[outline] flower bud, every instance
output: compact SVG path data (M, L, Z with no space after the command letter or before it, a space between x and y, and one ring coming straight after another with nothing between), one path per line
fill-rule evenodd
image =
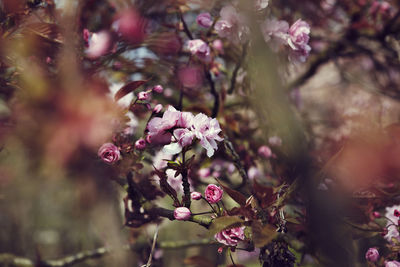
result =
M163 87L161 85L158 85L154 86L152 90L157 93L162 93L163 91Z
M191 194L191 198L194 200L199 200L203 197L202 196L200 192L192 192Z
M145 91L141 91L143 92L139 92L137 98L138 96L138 100L148 100L150 96L149 92Z
M188 208L184 207L179 207L174 210L174 216L176 220L188 220L190 218L191 214L190 210Z
M198 25L204 28L208 28L212 26L213 22L212 18L211 17L210 13L201 13L196 17L196 21Z
M264 145L262 146L260 146L258 150L258 154L259 156L264 158L267 159L271 157L272 156L272 152L270 148L268 146Z
M375 262L377 261L379 257L379 253L377 249L375 248L369 248L365 255L365 257L368 261Z
M146 145L146 141L142 138L140 139L135 142L135 147L137 150L141 150L145 149Z

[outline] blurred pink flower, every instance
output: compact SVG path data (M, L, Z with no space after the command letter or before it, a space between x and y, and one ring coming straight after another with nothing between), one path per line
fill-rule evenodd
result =
M282 141L280 137L276 136L273 136L269 138L268 141L270 145L275 146L280 146L282 145Z
M188 208L184 207L177 207L179 208L175 208L174 213L174 218L177 220L188 220L190 218L191 214L190 210Z
M223 42L219 39L217 39L212 42L212 47L217 51L222 54L224 53L224 47Z
M385 263L385 267L400 267L400 262L396 261L386 261Z
M204 28L208 28L212 26L213 22L212 18L210 14L211 13L205 12L207 13L203 13L199 14L196 18L196 21L198 25Z
M243 225L242 227L238 227L225 230L222 231L218 233L214 236L217 241L228 246L235 246L237 245L239 241L243 241L245 238L244 231L245 227Z
M192 88L196 88L200 86L202 84L203 80L203 73L201 68L197 66L187 66L189 67L184 67L178 70L178 78L183 87Z
M124 39L133 44L137 44L143 42L145 37L145 33L147 21L134 9L128 9L118 14L112 26L115 31L121 35Z
M293 60L301 62L305 62L311 50L311 48L308 44L310 38L309 36L310 32L310 28L309 24L304 21L299 19L290 27L288 32L289 36L287 41L289 46L293 49L291 56L292 62Z
M100 32L91 34L88 40L88 48L86 49L86 53L89 58L94 59L95 59L104 55L107 54L110 50L112 43L111 37L109 33L106 31L102 31Z
M213 119L209 117L202 113L196 115L193 119L193 124L191 128L193 132L200 141L200 143L207 151L207 156L209 157L213 156L215 150L219 149L218 148L216 141L221 141L224 139L218 135L221 130L220 126L218 122L215 118Z
M223 194L223 190L218 186L214 184L210 184L206 187L205 192L205 197L208 202L212 204L215 203L219 202L222 198Z
M160 113L163 107L162 104L158 104L153 108L153 112L157 114Z
M259 156L264 158L267 159L271 157L272 156L272 152L270 148L268 146L264 145L262 146L260 146L258 150L258 154Z
M199 39L194 39L196 40L189 40L188 43L188 47L191 54L196 56L201 60L207 62L209 62L211 59L211 55L209 46L203 40Z
M157 93L162 93L163 91L163 87L161 85L158 85L154 86L152 90Z
M379 253L377 249L375 248L369 248L365 255L365 257L368 261L375 262L379 259Z
M98 152L98 156L106 163L110 164L115 162L119 160L121 156L118 147L111 143L105 143L99 148Z
M263 34L264 39L266 42L270 42L271 48L274 52L278 51L280 45L285 44L287 43L288 37L289 23L283 20L278 20L275 18L271 18L273 19L268 19L264 21L261 25L261 29Z
M243 18L237 11L233 5L227 5L222 8L220 12L220 18L215 25L215 29L218 35L223 38L231 38L233 42L238 42L242 36L245 31L244 22Z
M138 96L138 100L148 100L150 97L150 93L146 91L141 91L143 92L139 92L137 98Z

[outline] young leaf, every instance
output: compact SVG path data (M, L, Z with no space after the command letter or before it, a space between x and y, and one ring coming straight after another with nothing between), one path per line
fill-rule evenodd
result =
M134 81L129 83L125 85L121 88L118 91L115 95L114 97L115 101L117 101L126 95L134 91L142 85L146 83L149 80L140 80L138 81Z
M272 241L276 236L278 234L275 227L269 224L264 226L258 221L253 221L252 226L252 234L254 245L259 248L260 248L266 245Z
M225 186L216 178L215 178L219 184L230 197L235 201L242 206L245 206L246 204L246 197L241 193L237 191Z
M245 221L237 216L222 216L224 217L219 217L214 219L212 222L211 226L210 226L208 234L211 236L215 235L217 233L230 228L237 227L243 225Z

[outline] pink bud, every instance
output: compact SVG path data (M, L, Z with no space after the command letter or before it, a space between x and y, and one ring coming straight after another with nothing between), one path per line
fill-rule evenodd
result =
M154 86L152 90L157 93L162 93L163 91L163 87L161 85L158 85Z
M114 144L110 143L105 143L100 147L98 151L98 155L105 163L109 163L110 164L115 162L119 160L120 158L120 152L118 148Z
M194 200L200 200L202 198L202 194L199 192L192 192L191 194L191 198Z
M212 42L212 47L217 51L222 54L224 53L223 42L219 39L217 39Z
M138 95L138 99L141 100L148 100L150 96L149 92L145 91L141 91L143 92L139 92Z
M212 26L213 22L212 18L211 17L210 13L202 13L197 16L196 21L198 25L204 28L208 28Z
M374 216L372 217L379 218L381 217L381 214L379 212L375 211L374 211L372 215Z
M174 210L174 218L177 220L188 220L190 218L191 214L190 210L188 208L184 207L179 207Z
M158 113L160 113L163 107L162 104L158 104L153 108L153 112L157 114Z
M223 250L223 247L219 247L218 249L218 253L221 254L222 254Z
M365 257L368 261L375 262L377 261L379 257L379 253L377 249L375 248L369 248L365 255Z
M142 138L140 139L138 139L135 143L135 147L137 150L141 150L145 149L146 145L146 141Z
M271 150L268 146L264 145L260 147L259 147L258 151L258 155L261 157L265 158L266 159L270 158L272 156L272 152Z
M210 204L219 202L222 198L223 194L223 190L218 186L214 184L210 184L206 187L205 192L205 197Z

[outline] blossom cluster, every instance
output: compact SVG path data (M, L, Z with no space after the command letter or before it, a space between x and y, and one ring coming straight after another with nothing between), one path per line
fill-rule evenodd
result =
M181 152L183 148L191 145L195 137L199 140L202 147L207 150L207 156L209 157L213 156L214 152L218 147L216 141L221 141L224 139L218 135L221 131L220 125L215 118L211 118L201 112L195 116L189 112L180 112L170 105L161 117L156 117L150 120L147 126L148 134L146 139L149 143L154 144L164 145L163 151L168 154L177 154Z

